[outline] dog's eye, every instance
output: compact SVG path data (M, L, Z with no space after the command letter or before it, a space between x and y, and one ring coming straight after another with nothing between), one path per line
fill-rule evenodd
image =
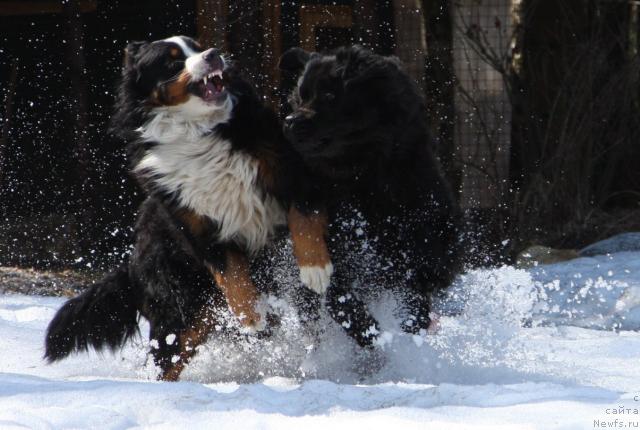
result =
M335 99L335 94L331 92L327 92L323 94L323 99L327 101L331 101Z

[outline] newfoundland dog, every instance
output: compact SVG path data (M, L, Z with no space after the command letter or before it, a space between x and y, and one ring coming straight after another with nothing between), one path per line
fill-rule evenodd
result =
M334 273L325 298L329 313L361 347L374 345L380 333L379 326L357 295L358 291L391 287L401 299L398 311L404 332L423 334L430 325L430 307L432 295L450 285L458 266L458 225L459 211L450 186L443 174L433 151L434 142L429 133L423 96L397 58L380 56L360 47L343 47L327 54L309 53L298 48L288 49L279 62L284 75L298 80L288 99L292 110L285 120L285 134L312 174L313 203L318 212L326 214L329 246Z

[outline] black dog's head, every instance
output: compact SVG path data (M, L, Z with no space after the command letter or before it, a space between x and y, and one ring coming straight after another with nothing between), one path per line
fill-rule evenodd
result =
M153 112L164 111L188 120L210 115L229 113L232 105L226 86L226 75L227 63L219 51L213 48L204 49L193 39L183 36L176 36L167 39L151 42L132 42L126 47L124 64L115 112L112 121L112 129L119 134L125 134L139 127Z
M299 75L298 83L290 95L291 113L285 120L285 134L312 169L329 174L328 169L338 169L341 164L355 168L358 163L370 163L371 158L388 155L394 148L394 141L403 130L407 122L413 120L424 106L422 98L411 79L401 68L399 61L394 57L384 57L359 47L345 47L328 54L308 53L298 48L289 49L280 60L280 68L289 73Z

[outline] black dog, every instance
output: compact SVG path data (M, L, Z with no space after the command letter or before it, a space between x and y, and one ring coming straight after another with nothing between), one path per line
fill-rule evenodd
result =
M162 369L162 379L176 380L185 364L216 325L224 325L219 316L228 306L246 327L256 330L264 329L265 319L256 308L259 296L250 276L249 259L268 242L277 226L287 222L286 211L291 205L289 224L299 260L302 280L311 290L323 290L328 284L332 268L322 236L324 219L313 212L298 212L296 195L310 195L295 172L301 164L285 139L277 116L264 106L250 84L214 49L204 50L191 38L177 36L161 41L132 43L127 46L122 78L112 128L128 141L128 150L133 172L149 196L140 208L135 233L135 247L127 265L63 305L49 325L46 340L46 358L50 361L62 359L75 350L119 348L136 332L139 313L150 322L150 336L155 363Z
M359 47L346 47L327 54L308 53L296 47L287 51L280 60L280 68L291 76L299 77L290 97L292 112L285 120L285 134L314 176L314 193L318 207L327 209L329 224L330 250L335 269L334 280L327 292L326 303L331 314L361 346L371 345L378 334L378 325L352 291L353 282L402 286L404 299L403 329L413 334L428 328L431 295L449 285L458 267L457 236L458 208L449 186L432 151L433 142L428 131L424 101L416 85L404 71L396 58L379 56ZM373 277L354 269L354 263L360 256L360 245L366 237L366 247L372 248L381 267L365 267L363 271L374 270Z

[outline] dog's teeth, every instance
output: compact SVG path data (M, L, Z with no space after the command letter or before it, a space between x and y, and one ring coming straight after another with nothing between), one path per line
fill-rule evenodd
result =
M207 80L208 80L207 76L204 76L203 80L205 85L207 85Z

